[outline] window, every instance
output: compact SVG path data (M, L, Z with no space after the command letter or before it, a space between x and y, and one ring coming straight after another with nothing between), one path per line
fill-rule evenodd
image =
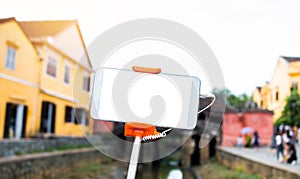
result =
M56 77L56 73L57 61L51 57L48 57L47 62L47 71L46 69L47 74L53 77Z
M84 74L83 83L83 90L88 92L90 89L90 79L88 75L86 74Z
M66 106L65 109L65 122L74 123L75 123L75 116L74 109L72 107L68 106Z
M275 98L276 101L280 100L279 99L279 93L280 92L276 91Z
M291 90L292 93L294 89L296 92L298 89L298 83L299 82L296 81L292 82L292 85L290 90Z
M89 123L86 110L83 108L77 108L76 111L76 116L77 124L86 125L90 124Z
M16 51L16 49L10 46L7 47L6 60L6 68L12 70L16 69L15 68Z
M67 84L71 83L70 82L70 67L66 65L65 64L64 71L64 82Z

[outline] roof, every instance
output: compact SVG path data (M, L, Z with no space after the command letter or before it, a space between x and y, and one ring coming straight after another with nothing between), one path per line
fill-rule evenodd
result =
M21 26L26 33L29 37L36 37L49 36L53 36L61 32L68 27L72 25L77 22L74 20L59 20L55 21L23 21L19 22Z
M27 37L29 41L35 38L46 37L52 37L64 31L68 28L72 26L76 27L76 28L78 32L81 43L82 47L83 45L84 52L87 58L87 64L81 64L84 66L88 68L89 70L92 67L89 56L86 50L86 48L77 20L56 20L36 21L18 21L13 17L8 18L0 19L0 24L12 21L15 21L23 31L24 33ZM75 59L74 56L70 56ZM80 59L82 58L77 58Z
M30 38L29 37L24 31L24 30L20 24L19 21L16 20L15 17L8 17L10 18L6 18L0 19L0 24L2 23L13 22L11 21L15 22L22 31L26 38L27 38L28 42L30 42ZM31 44L33 43L30 43L37 55L38 53L38 52L36 48Z
M84 49L84 52L87 58L87 65L82 64L80 60L81 65L88 67L89 69L92 67L89 56L86 51L86 47L79 27L77 21L78 20L47 20L45 21L23 21L19 22L20 25L24 31L30 39L34 38L45 37L52 37L62 32L68 28L72 26L76 26L79 36L80 40ZM78 59L71 55L71 57L78 60L79 58ZM70 53L73 54L75 53Z
M13 17L8 18L0 19L0 23L3 23L8 22L14 20L12 21L16 21L17 20Z
M267 113L273 113L273 112L266 109L263 109L259 108L257 104L253 101L247 101L245 104L243 111L244 113L247 112L252 112Z
M284 59L288 62L291 63L292 62L296 62L300 61L300 57L290 57L282 56L280 57Z
M234 107L227 105L225 107L225 113L239 113L238 109L237 109Z

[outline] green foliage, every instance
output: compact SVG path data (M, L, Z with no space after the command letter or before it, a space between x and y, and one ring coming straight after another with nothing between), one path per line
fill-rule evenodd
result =
M15 155L19 156L23 154L21 151L15 151Z
M246 141L246 145L244 146L248 147L252 147L252 137L248 135L245 137Z
M238 111L242 111L244 109L245 105L246 102L250 100L250 97L248 96L244 93L238 96L237 96L233 94L229 93L227 97L227 100L229 105L234 107L238 109Z
M219 94L223 95L226 99L226 105L228 105L235 108L240 112L244 110L246 102L250 101L252 98L253 97L249 96L245 93L239 94L241 95L236 95L232 93L229 89L217 90L219 89L214 89L212 93Z
M122 166L118 166L119 164L112 163L106 164L102 164L98 162L92 162L90 163L84 163L75 165L71 170L72 171L65 172L60 175L53 177L53 179L76 179L95 178L108 179L113 178L113 170L118 167L124 167Z
M239 173L243 173L244 171L243 167L242 166L238 166L235 168L235 172L236 171Z
M286 104L282 112L282 114L280 118L275 122L275 126L279 126L281 124L285 124L293 126L296 125L300 125L300 95L299 95L297 90L293 90L291 94L286 100Z
M201 166L200 173L203 178L216 179L258 179L262 178L255 174L252 174L244 172L242 166L238 166L234 169L231 169L220 164L214 161L211 161Z

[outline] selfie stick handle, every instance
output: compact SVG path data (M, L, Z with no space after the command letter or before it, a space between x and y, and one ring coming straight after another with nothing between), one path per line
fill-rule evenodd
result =
M130 159L129 167L127 175L127 179L134 179L135 177L138 164L138 161L140 150L142 139L143 137L153 135L157 135L159 134L154 126L148 124L131 122L132 123L125 123L124 130L124 136L130 137L134 137L134 141Z
M128 172L127 179L134 179L135 177L138 164L139 152L140 152L141 142L141 138L138 136L136 136L134 141L131 155L129 166Z

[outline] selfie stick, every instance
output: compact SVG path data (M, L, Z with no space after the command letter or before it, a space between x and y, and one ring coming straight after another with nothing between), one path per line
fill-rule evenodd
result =
M125 126L124 132L124 136L129 136L134 137L134 141L132 150L130 160L127 177L127 179L134 179L135 177L138 164L139 152L140 152L141 142L143 137L148 136L160 134L161 133L157 132L155 127L151 125L142 123L133 122L131 123L126 123ZM161 72L161 68L151 68L139 67L133 66L132 68L135 72L148 73L153 74L157 74Z

